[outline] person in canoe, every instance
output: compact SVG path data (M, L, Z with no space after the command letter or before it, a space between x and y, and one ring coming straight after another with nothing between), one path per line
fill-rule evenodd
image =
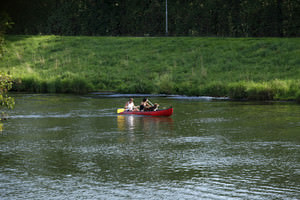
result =
M148 108L152 106L148 103L148 99L146 98L144 98L140 105L140 111L146 111L147 107Z
M160 105L156 103L148 109L150 110L148 111L157 111L157 110L159 106Z
M139 111L135 105L134 106L133 98L128 99L130 100L125 104L125 107L126 111Z
M154 105L147 99L149 98L144 98L140 105L140 111L155 111L157 110L159 105L156 103Z

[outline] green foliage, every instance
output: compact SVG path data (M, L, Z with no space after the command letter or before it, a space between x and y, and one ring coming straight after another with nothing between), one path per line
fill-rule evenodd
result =
M8 96L7 93L12 87L12 80L11 76L5 74L0 72L0 107L5 107L9 109L13 109L15 103L13 98ZM0 11L0 59L2 59L4 52L4 35L7 29L11 28L12 23L10 18L7 13L1 10ZM2 131L3 125L1 122L2 120L6 118L4 113L1 114L0 123L0 131Z
M226 84L222 82L218 82L212 81L214 82L209 83L201 89L201 94L207 96L216 96L214 97L221 96L227 96L229 91L228 90L227 84Z
M300 89L296 94L296 100L300 105Z
M116 90L117 92L124 93L140 93L144 94L153 93L154 89L154 85L150 81L140 78L141 79L137 79L136 81L124 83L123 84L119 84L118 88Z
M276 79L271 81L265 82L241 82L229 84L229 96L234 99L238 99L259 100L272 100L277 99L286 100L297 99L297 93L300 89L300 81L298 80L280 80Z
M289 82L291 81L285 81L277 79L274 80L270 82L270 87L273 89L274 93L274 99L287 98L288 98L289 94L290 84Z
M249 100L273 100L275 95L274 91L270 86L269 84L265 83L256 83L250 82L252 83L248 83L247 90L246 89L247 95Z
M19 80L16 80L14 85L13 90L20 92L25 92L46 93L86 93L90 91L93 91L93 87L91 83L90 83L85 79L81 77L74 75L72 76L66 77L62 77L58 76L57 78L51 78L47 80L41 79L40 77L34 76L26 76Z
M13 23L12 23L10 18L6 12L0 10L0 60L3 57L4 49L3 50L4 44L4 35L7 30L7 29L11 28Z
M228 87L229 87L228 92L229 97L233 99L239 99L237 100L246 99L248 98L247 89L247 88L244 82L238 82L236 83L230 83Z
M169 94L173 94L174 93L174 89L175 83L174 83L171 75L169 74L163 74L159 76L154 80L154 82L156 87L155 88L157 93Z
M165 34L165 1L159 0L144 1L138 0L101 0L96 1L88 0L71 1L35 0L28 1L10 0L0 7L8 12L16 23L12 33L17 34L46 34L69 35L87 35L91 36L95 35L110 36L144 36L148 35L153 36L160 36ZM300 0L287 1L279 0L261 0L251 1L247 0L231 1L209 0L196 0L182 1L168 0L168 32L170 36L219 36L242 37L264 37L269 36L274 37L289 37L294 36L299 37L300 33L299 29L300 25L299 15L300 11ZM259 53L264 54L263 50Z
M1 73L0 74L0 107L5 107L11 109L14 107L15 103L13 98L8 96L7 93L12 87L12 80L11 76Z

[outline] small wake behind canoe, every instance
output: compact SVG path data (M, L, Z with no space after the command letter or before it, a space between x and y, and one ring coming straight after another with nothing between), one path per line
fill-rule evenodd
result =
M158 116L171 116L173 113L173 108L169 108L167 109L160 110L154 111L125 111L125 108L124 110L118 109L118 112L118 114L123 115L141 115ZM119 112L119 111L123 111L121 112Z

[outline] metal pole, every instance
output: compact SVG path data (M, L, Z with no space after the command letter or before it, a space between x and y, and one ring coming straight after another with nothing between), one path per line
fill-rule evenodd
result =
M167 4L167 0L166 1L166 36L168 36L168 13Z

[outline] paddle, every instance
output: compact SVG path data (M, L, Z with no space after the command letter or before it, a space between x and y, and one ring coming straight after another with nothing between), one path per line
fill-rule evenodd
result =
M151 106L155 106L154 105L148 98L148 102L149 102Z
M125 111L125 109L123 108L118 108L117 111L118 114Z

